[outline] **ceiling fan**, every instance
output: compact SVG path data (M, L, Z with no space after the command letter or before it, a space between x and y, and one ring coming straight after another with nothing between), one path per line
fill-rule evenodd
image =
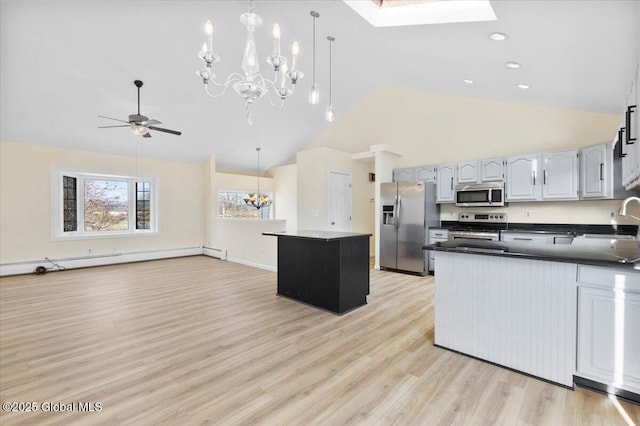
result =
M129 120L127 121L105 116L97 115L99 117L122 122L128 124L109 126L98 126L100 128L130 127L131 133L147 138L152 137L148 130L153 130L181 136L182 132L158 127L154 126L162 123L158 120L152 119L140 114L140 89L143 85L143 82L139 80L135 80L134 83L137 88L138 94L138 109L137 114L132 114L128 116Z

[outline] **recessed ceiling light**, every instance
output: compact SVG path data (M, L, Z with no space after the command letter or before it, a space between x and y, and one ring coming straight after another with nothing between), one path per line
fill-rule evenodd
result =
M507 35L503 33L498 32L494 32L489 35L489 38L496 41L502 41L507 39Z
M468 84L472 84L473 82L473 80L468 79L464 79L463 82Z
M508 68L511 69L516 69L520 68L520 64L516 62L508 62L504 65Z
M530 86L527 84L521 84L523 83L517 85L517 87L521 89L528 89Z

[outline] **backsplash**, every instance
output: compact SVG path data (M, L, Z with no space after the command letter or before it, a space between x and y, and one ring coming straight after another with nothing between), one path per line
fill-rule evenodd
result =
M460 212L473 212L506 213L508 222L513 223L582 224L607 225L615 225L619 224L630 225L638 225L638 220L631 218L619 217L618 212L623 200L595 200L591 201L543 202L512 202L504 207L494 208L484 207L463 208L450 204L441 204L441 221L457 221ZM628 213L635 216L640 217L640 206L636 203L631 203L629 207Z

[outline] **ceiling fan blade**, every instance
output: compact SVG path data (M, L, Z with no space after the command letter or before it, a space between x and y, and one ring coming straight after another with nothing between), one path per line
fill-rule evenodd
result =
M120 125L108 126L98 126L98 128L109 128L126 127L130 127L130 125L128 124L124 125Z
M125 123L129 123L130 122L126 121L110 117L99 115L98 116L98 117L118 121Z
M146 133L141 136L144 138L148 138L152 137L150 133Z
M141 123L142 125L147 126L151 125L162 124L160 121L154 119L150 119L150 120L145 121Z
M148 126L149 129L159 131L176 135L180 135L183 133L179 131L178 131L161 128L153 126Z

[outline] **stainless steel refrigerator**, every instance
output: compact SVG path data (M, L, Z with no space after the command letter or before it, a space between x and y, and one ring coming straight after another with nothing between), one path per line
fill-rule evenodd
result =
M427 252L421 249L427 243L428 235L428 228L440 225L439 207L436 203L436 185L420 182L403 182L381 183L381 190L380 256L380 267L384 269L391 269L421 274L425 275L428 271L428 259Z

